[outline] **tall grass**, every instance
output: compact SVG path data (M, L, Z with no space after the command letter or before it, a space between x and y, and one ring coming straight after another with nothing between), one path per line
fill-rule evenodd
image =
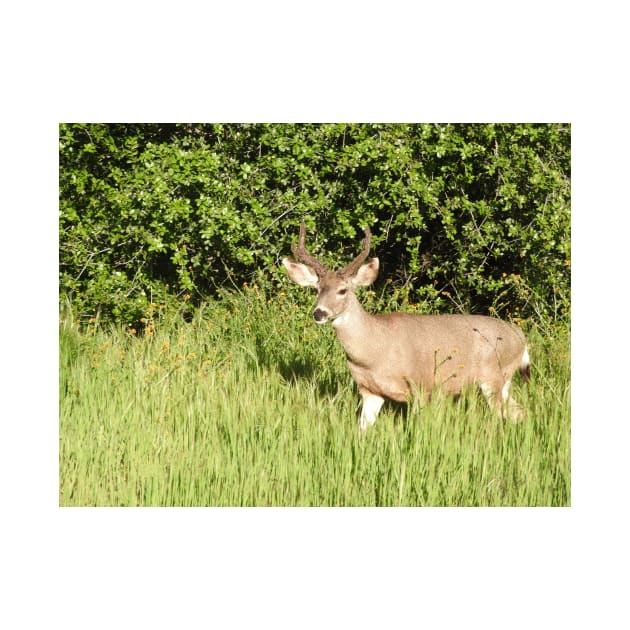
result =
M190 324L171 314L150 313L142 336L129 329L77 325L70 309L62 313L60 327L59 503L63 506L561 506L570 504L570 386L568 333L547 340L534 332L529 334L533 367L532 380L527 386L515 378L513 394L527 410L529 419L514 425L492 415L480 393L472 389L456 400L437 396L428 404L415 398L408 406L385 405L375 426L360 435L357 418L359 397L331 328L313 324L308 309L292 294L269 297L256 287L229 294L201 309Z

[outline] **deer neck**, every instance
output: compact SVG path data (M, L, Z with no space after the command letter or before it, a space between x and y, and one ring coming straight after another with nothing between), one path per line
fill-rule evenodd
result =
M338 338L343 347L349 361L353 363L364 364L370 355L368 340L371 334L372 324L374 317L366 312L356 297L353 295L350 300L348 306L343 314L336 318L332 323Z

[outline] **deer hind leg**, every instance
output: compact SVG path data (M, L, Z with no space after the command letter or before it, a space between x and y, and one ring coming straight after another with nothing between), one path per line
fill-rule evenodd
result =
M504 415L515 423L524 416L524 412L523 408L509 395L511 380L508 380L504 385L502 390L503 410Z
M382 397L372 394L362 389L361 393L363 400L359 426L360 430L365 431L367 428L368 424L372 425L376 422L376 418L384 402Z
M511 379L504 382L502 386L496 383L492 383L487 381L482 381L480 384L481 389L487 400L489 405L497 411L504 418L509 418L515 423L523 416L523 410L509 394L511 383Z

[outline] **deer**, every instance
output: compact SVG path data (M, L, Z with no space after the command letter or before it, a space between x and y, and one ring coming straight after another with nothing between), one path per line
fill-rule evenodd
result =
M296 260L283 257L282 262L290 279L300 286L317 289L317 302L312 315L317 324L331 323L345 353L348 367L363 400L358 429L362 432L375 423L385 399L405 403L419 390L428 401L435 389L457 397L465 386L475 384L479 386L491 408L504 418L517 422L524 412L509 394L512 380L517 368L525 382L530 378L530 360L525 336L518 326L497 318L479 314L416 314L401 312L374 314L367 313L355 294L357 288L371 285L378 275L379 258L369 258L371 231L365 227L361 252L346 267L332 271L309 253L305 246L306 227L301 222L298 244L292 242L291 249Z

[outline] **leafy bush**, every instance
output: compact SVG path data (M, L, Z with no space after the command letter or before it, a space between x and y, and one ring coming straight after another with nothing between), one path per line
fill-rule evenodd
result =
M381 283L392 281L386 293L398 305L407 301L426 311L471 311L547 321L568 319L570 303L570 126L555 124L61 124L60 133L60 294L70 297L83 318L96 317L137 324L158 306L175 304L185 313L222 287L250 282L287 283L277 264L289 252L301 219L306 219L310 251L335 266L356 253L362 226L370 225L373 235L372 251L382 259Z

